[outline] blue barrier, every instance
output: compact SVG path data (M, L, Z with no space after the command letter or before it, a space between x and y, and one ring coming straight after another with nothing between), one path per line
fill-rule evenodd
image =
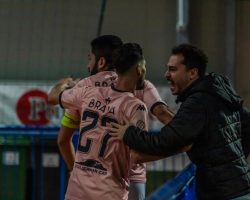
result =
M196 200L195 179L195 172L196 168L194 164L190 164L180 173L173 179L170 181L168 181L163 185L147 198L149 200Z
M57 148L56 139L60 127L23 126L0 126L0 157L2 157L0 165L1 170L0 175L0 199L9 200L32 200L55 199L63 200L64 196L67 176L67 172L65 164L61 157ZM58 166L44 166L44 160L43 156L47 155L56 155L56 158L59 158L59 162ZM50 191L53 186L54 190ZM21 161L25 159L25 162ZM15 173L15 176L11 175Z

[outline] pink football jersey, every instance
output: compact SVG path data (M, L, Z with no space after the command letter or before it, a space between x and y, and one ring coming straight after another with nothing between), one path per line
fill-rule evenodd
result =
M147 107L148 111L152 112L153 109L156 105L161 104L166 104L161 98L157 90L153 84L150 81L146 80L144 82L144 88L140 90L135 90L135 96L145 103L145 104Z
M79 110L81 114L80 133L74 168L71 174L66 194L66 199L75 200L79 200L83 199L92 200L100 199L104 200L117 199L127 199L128 195L129 177L129 171L131 167L131 162L129 148L123 142L111 137L108 133L105 127L110 126L110 122L122 123L123 119L126 118L134 125L146 130L147 128L147 109L144 103L135 97L132 93L120 91L112 87L75 87L63 92L60 97L60 102L62 106L66 108Z
M143 89L135 91L135 96L141 100L146 104L148 111L152 111L154 107L160 103L165 104L165 103L161 98L157 90L153 84L149 81L145 80ZM114 72L110 71L104 71L83 79L79 81L76 87L92 86L99 87L105 87L110 85L116 80L117 76L118 75ZM137 182L146 182L146 164L135 164L131 166L130 177L129 176L130 181ZM72 116L76 119L80 119L80 114L78 110L72 109L66 109L66 113L70 114Z
M111 71L103 71L96 74L85 78L80 80L76 85L75 87L84 87L88 86L101 87L105 87L110 86L117 77L117 75L115 72ZM76 119L79 119L80 115L80 114L77 110L73 109L67 109L64 111Z
M144 82L144 88L140 90L135 90L135 92L134 93L137 98L144 102L147 107L148 111L152 111L154 107L155 106L159 104L165 104L165 103L161 98L157 90L153 84L150 81L146 80ZM129 173L129 180L135 182L146 182L146 164L142 164L135 164L131 166L131 169Z

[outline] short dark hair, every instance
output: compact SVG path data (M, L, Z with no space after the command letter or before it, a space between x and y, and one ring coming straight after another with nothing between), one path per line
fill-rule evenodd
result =
M92 49L91 50L94 55L95 55L97 61L101 58L99 57L104 57L106 61L108 68L108 70L110 70L114 68L112 58L113 51L121 46L122 46L123 42L122 41L118 36L112 35L103 35L99 37L98 37L93 40L92 39L91 45Z
M201 77L205 75L208 61L208 59L205 53L200 49L192 45L188 44L180 44L172 49L172 55L176 55L181 54L184 58L183 63L188 69L197 68L198 70L199 76L201 76Z
M114 50L113 59L117 74L123 74L127 72L131 67L144 59L142 49L139 44L135 43L127 43L123 45L115 51Z

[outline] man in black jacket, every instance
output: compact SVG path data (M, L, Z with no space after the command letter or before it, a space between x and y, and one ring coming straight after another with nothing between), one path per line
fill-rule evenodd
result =
M250 199L250 172L246 161L246 157L249 153L250 121L250 116L249 111L242 106L242 100L236 93L229 83L228 79L215 73L205 74L207 62L207 57L202 51L192 45L182 44L172 49L172 53L169 59L165 76L170 83L170 89L174 95L177 95L177 102L183 102L172 121L163 127L158 135L151 135L135 127L128 124L123 125L113 124L113 128L110 129L112 136L122 139L130 148L143 153L165 157L175 154L185 146L193 144L187 153L190 159L197 167L196 175L197 185L197 198L203 200L245 199Z

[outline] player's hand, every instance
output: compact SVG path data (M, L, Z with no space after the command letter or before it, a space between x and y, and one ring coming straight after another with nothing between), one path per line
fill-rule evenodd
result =
M76 84L82 79L80 78L75 78L74 80L73 78L74 84Z
M52 88L48 94L48 103L52 105L55 105L59 103L59 97L60 93L66 89L71 88L75 85L75 84L72 78L70 77L66 77L68 78L64 78L58 81Z
M126 118L121 126L121 124L113 123L114 122L109 123L113 126L110 128L108 128L109 134L114 137L120 140L122 140L125 133L127 129L130 125L127 119Z
M61 83L61 87L64 89L66 89L74 87L76 83L77 82L70 77L62 79L59 81Z
M66 77L68 78L64 78L58 81L58 84L57 82L56 87L60 87L61 92L62 91L66 89L71 88L76 84L74 80L70 77Z

